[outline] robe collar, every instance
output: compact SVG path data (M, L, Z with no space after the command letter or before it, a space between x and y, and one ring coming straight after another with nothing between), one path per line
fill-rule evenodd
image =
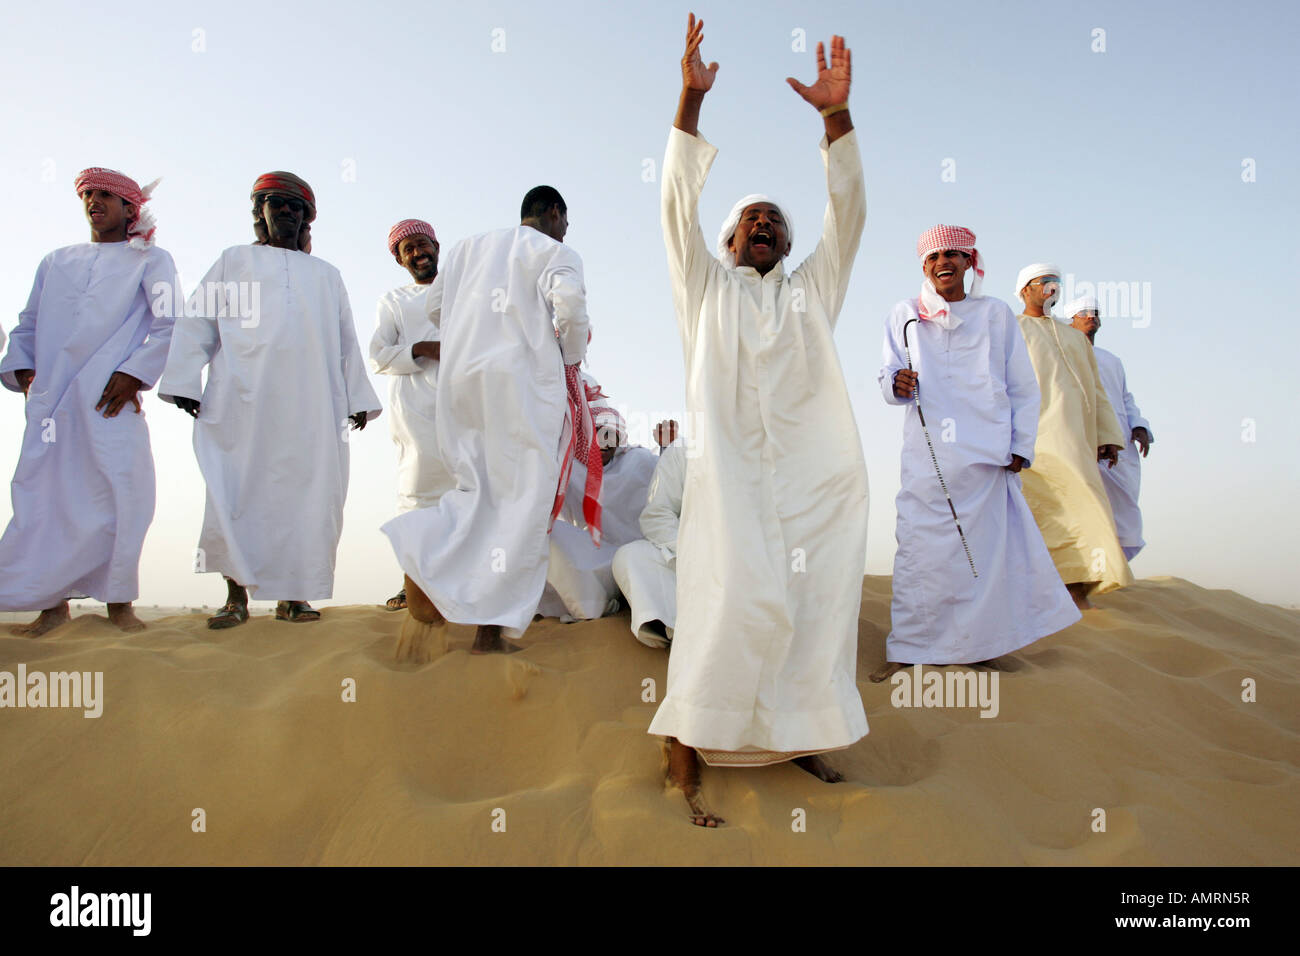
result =
M768 277L775 276L779 279L784 278L784 259L782 259L764 276L759 276L756 269L751 266L735 266L731 270L744 276L757 278L763 281L767 281Z

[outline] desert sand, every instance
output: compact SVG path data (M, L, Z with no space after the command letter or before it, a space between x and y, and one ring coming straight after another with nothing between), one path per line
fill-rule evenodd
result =
M358 606L326 608L320 624L290 625L257 608L248 626L209 632L200 613L163 617L140 634L123 635L92 609L42 640L0 634L0 670L104 672L104 714L95 720L74 709L0 709L0 864L120 865L343 864L877 864L1139 865L1294 864L1300 861L1300 705L1300 614L1173 578L1154 578L1100 598L1081 623L1000 661L1000 712L990 720L973 709L902 709L891 706L891 686L866 680L882 660L889 615L889 577L867 577L861 615L857 679L872 732L850 749L829 756L849 781L828 785L792 766L704 770L705 795L729 824L716 832L689 825L681 795L663 788L658 741L645 733L657 704L643 701L646 678L662 697L668 657L636 643L623 616L567 625L550 618L532 625L519 655L470 657L471 628L448 627L445 653L425 665L396 664L393 657L405 613ZM1257 702L1242 702L1244 678L1256 681ZM1095 807L1106 812L1106 832L1092 831ZM344 701L346 679L355 681L355 702ZM193 830L195 808L203 810L204 832Z

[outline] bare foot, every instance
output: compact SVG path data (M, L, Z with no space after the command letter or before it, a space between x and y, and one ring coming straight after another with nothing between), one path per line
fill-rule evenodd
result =
M842 774L834 769L819 755L809 755L797 758L792 761L795 765L817 777L824 782L831 783L843 782L845 778Z
M477 630L475 641L470 651L471 655L482 655L492 653L512 654L523 650L523 648L512 645L501 637L501 627L494 625L480 625Z
M893 662L886 662L883 666L872 672L869 676L870 682L879 683L885 681L903 668L912 665Z
M147 626L135 615L131 602L124 603L108 603L107 610L109 621L124 632L136 632L144 630Z
M704 801L700 785L699 761L695 750L674 738L669 743L666 776L669 784L682 792L688 805L692 824L708 828L717 828L725 823L724 819L710 811Z
M1091 589L1091 584L1087 582L1068 583L1067 588L1077 608L1081 611L1095 609L1095 605L1091 603L1088 597L1088 593Z
M33 622L23 625L16 625L10 628L12 634L30 637L38 637L71 620L70 608L68 603L64 601L54 607L43 610Z
M404 584L405 606L412 617L421 623L436 624L445 623L445 618L428 597L408 576L404 576Z

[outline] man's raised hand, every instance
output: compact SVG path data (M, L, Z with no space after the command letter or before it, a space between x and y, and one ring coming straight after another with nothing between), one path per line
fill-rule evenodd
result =
M702 95L712 88L719 65L716 61L705 66L699 51L703 36L703 19L697 20L691 12L688 16L688 25L685 50L682 59L683 91L688 90Z
M823 42L819 42L817 48L817 78L813 85L806 86L793 77L787 77L787 82L803 99L820 111L847 103L851 80L851 51L846 47L843 36L835 35L832 39L830 64L828 68Z

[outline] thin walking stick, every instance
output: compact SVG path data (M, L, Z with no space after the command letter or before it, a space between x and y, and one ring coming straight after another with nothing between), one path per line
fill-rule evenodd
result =
M919 377L914 387L914 403L917 410L935 471L951 512L966 556L974 578L978 578L978 573L975 567L972 556L944 478L941 472L935 451L925 421L919 398ZM907 336L907 329L910 324L919 321L914 318L905 323L903 330L904 345L909 371L914 371Z

